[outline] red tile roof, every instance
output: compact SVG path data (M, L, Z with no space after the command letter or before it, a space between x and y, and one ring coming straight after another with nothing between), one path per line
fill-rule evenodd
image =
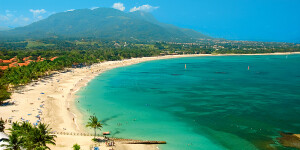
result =
M8 66L0 66L1 71L2 70L4 70L8 69Z
M29 57L25 57L24 56L23 61L25 61L29 60L32 56L27 56Z
M18 67L18 63L16 62L9 64L9 67Z
M19 67L24 66L28 66L30 64L28 63L18 63L18 66L21 66Z
M13 61L9 60L3 60L3 63L11 63Z
M59 57L54 57L49 60L53 61L57 58Z
M11 62L17 62L18 60L16 56L15 57L10 59Z

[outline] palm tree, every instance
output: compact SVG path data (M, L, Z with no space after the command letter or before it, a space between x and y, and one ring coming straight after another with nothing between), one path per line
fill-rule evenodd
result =
M45 150L49 149L49 147L41 146L39 147L37 147L33 150Z
M89 127L94 129L94 140L96 136L96 129L97 129L101 130L102 126L102 125L96 116L90 116L88 124L87 123L86 127Z
M17 122L13 122L12 127L10 130L11 132L11 136L13 137L11 141L15 141L13 142L16 143L16 139L21 139L22 143L22 147L31 150L35 149L36 150L44 150L49 149L51 148L47 147L47 144L51 144L55 145L55 135L50 135L50 129L48 129L48 125L41 123L36 127L32 126L31 123L23 122L21 123ZM17 136L18 138L15 137Z
M49 144L55 145L55 139L53 139L57 136L49 134L50 132L50 130L48 128L49 125L48 125L41 123L36 127L38 128L33 128L30 134L31 134L29 138L33 143L32 142L34 148L43 149L51 149L46 145Z
M0 132L3 132L5 128L4 124L6 123L2 120L2 117L0 120Z
M72 148L74 149L72 150L80 150L81 146L80 148L80 144L79 146L76 142L76 144L74 144Z
M12 132L10 136L9 134L9 139L7 140L8 139L4 139L5 142L8 142L8 145L0 145L6 147L7 150L21 150L21 146L22 146L24 141L22 137L20 137L17 133L13 132Z

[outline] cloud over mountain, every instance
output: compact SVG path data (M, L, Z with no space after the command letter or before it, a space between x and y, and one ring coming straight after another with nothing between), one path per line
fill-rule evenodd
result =
M125 10L125 7L123 3L114 3L113 6L113 8L118 10L123 11Z
M136 6L130 9L130 12L139 11L151 12L152 11L159 8L160 7L155 7L148 4L147 4L145 5L144 5L136 7Z
M35 10L33 9L28 10L33 13L33 16L35 20L39 20L43 18L44 17L40 14L45 14L47 11L44 9L37 9Z
M30 20L31 19L22 15L16 15L16 11L7 10L6 9L5 14L0 14L0 22L2 22L2 25L6 26L10 26L21 25L19 26L27 25L29 22Z

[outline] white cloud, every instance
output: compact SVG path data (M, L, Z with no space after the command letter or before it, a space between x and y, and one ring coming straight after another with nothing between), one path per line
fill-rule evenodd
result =
M43 16L37 16L38 21L39 20L43 19Z
M130 9L130 12L141 11L150 12L154 10L159 8L160 7L156 7L146 4L147 5L143 5L138 7L134 7Z
M41 20L43 18L42 14L45 14L47 11L44 9L37 9L35 10L33 9L28 10L33 13L33 17L35 21Z
M66 10L69 12L76 10L74 9L68 9L70 10Z
M15 13L17 11L5 10L5 13L8 14Z
M7 21L11 19L6 15L0 15L0 21Z
M30 19L26 17L25 17L22 19L26 22L30 21Z
M89 9L94 10L100 7L93 7Z
M5 15L1 15L0 13L0 21L8 21L10 20L15 16L11 13L14 13L12 11L8 10L6 10L5 13Z
M28 24L30 20L30 18L26 17L22 16L24 15L18 15L20 16L15 15L16 11L14 11L6 10L4 15L0 14L0 26L23 26Z
M46 13L46 10L44 9L39 9L35 10L33 9L28 10L33 13L34 16L39 16L37 15L42 14Z
M18 24L22 26L23 25L27 25L29 23L30 19L27 17L25 17L22 15L18 17L15 17L12 21L13 24Z
M125 9L124 4L122 3L114 3L113 6L114 9L119 9L117 10L124 11Z

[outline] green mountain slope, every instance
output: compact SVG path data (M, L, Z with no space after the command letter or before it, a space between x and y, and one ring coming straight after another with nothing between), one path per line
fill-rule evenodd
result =
M54 14L47 18L23 27L16 28L9 31L0 32L0 37L7 37L30 38L37 39L50 37L75 38L94 38L99 39L122 40L135 40L158 41L185 41L196 40L202 38L211 38L200 33L190 29L184 29L171 25L158 22L150 13L136 11L138 12L127 13L111 8L99 8L94 10L86 9L82 9L73 11Z

